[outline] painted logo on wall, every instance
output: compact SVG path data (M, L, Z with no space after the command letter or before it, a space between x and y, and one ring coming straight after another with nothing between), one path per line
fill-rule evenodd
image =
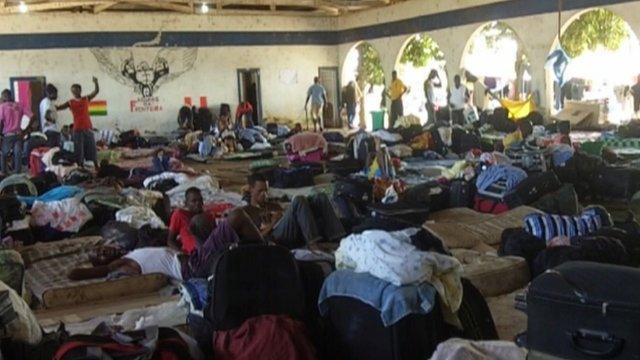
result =
M197 48L163 48L159 50L152 48L135 47L130 49L114 48L94 48L90 50L98 61L100 68L116 81L126 86L133 88L134 92L143 98L152 98L161 86L176 79L193 68L197 57Z

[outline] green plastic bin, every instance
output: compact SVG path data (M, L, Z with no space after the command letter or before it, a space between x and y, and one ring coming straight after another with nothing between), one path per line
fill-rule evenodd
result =
M372 111L370 112L372 119L372 130L374 131L385 128L384 127L384 125L385 111L381 110L377 111Z

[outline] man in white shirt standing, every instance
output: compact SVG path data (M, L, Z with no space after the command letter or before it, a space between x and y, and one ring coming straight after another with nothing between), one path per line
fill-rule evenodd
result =
M40 122L41 131L47 136L47 144L49 147L60 146L60 131L57 122L57 112L55 104L58 97L58 90L53 84L47 84L45 90L46 97L41 102L39 106Z
M451 113L451 121L452 125L458 124L459 125L464 125L465 122L464 117L464 112L465 106L469 99L469 93L467 88L461 84L461 79L459 75L454 76L454 85L451 89L449 95L449 102Z

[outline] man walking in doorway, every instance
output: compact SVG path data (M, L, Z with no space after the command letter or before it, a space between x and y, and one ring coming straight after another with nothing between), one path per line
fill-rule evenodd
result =
M351 81L345 88L343 101L345 105L347 111L348 123L348 128L353 130L354 126L354 121L356 114L356 108L359 100L358 96L357 87L355 81Z
M314 76L314 84L310 86L307 93L307 97L305 103L305 111L306 113L309 101L311 99L311 113L313 121L314 128L314 132L317 131L316 125L319 124L319 128L321 132L323 131L322 114L323 105L326 103L326 92L323 86L319 84L319 78Z
M389 123L389 128L392 129L398 117L403 116L403 107L402 96L407 92L407 88L401 80L397 77L397 73L394 69L392 72L392 81L388 93L391 103Z

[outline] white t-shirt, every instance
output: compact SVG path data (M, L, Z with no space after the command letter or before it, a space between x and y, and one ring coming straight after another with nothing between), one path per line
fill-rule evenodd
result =
M41 102L39 106L40 118L40 123L42 132L46 133L48 131L59 131L58 128L57 123L50 123L45 120L45 117L47 110L51 110L53 113L53 119L57 121L57 111L53 102L49 98L45 97Z
M181 253L173 249L166 247L148 247L134 250L123 257L134 261L140 266L142 274L160 273L177 280L182 280L181 265L178 255Z
M452 88L451 91L450 104L453 110L459 110L464 108L466 103L466 97L467 89L464 85L460 85L457 89L454 85Z

